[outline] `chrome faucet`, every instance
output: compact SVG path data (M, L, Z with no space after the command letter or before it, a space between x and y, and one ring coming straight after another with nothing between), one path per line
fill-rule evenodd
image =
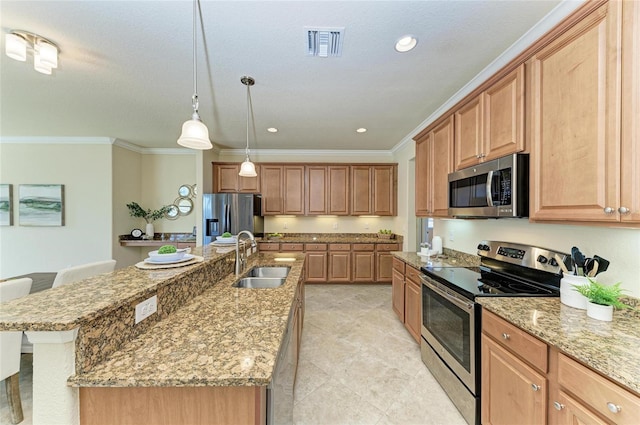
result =
M247 257L246 253L245 242L240 240L240 236L243 234L247 235L251 241L251 248L252 250L257 246L254 235L250 231L243 230L238 233L236 237L236 264L235 271L236 275L240 275L243 272L246 265ZM243 248L244 249L240 250L240 243L243 243Z

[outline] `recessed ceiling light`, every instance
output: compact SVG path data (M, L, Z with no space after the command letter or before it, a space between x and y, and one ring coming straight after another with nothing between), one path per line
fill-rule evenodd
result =
M269 127L271 128L267 128L267 131L271 133L277 133L278 131L278 129L274 127Z
M396 51L401 52L407 52L413 49L417 44L417 38L411 35L406 35L402 37L396 42L395 49Z
M357 131L355 132L360 133L364 133L368 130L365 128L359 128L355 130Z

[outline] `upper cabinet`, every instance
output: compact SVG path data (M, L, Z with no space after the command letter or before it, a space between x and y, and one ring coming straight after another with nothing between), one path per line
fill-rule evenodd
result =
M453 140L454 128L454 117L451 115L426 133L420 133L416 138L415 167L416 180L415 189L415 202L416 216L425 217L448 217L448 174L453 171L453 156L454 144Z
M274 215L283 214L284 206L284 182L283 169L282 165L271 165L261 164L262 184L262 209L263 215Z
M260 182L260 172L259 165L256 165L257 177L245 177L239 176L240 167L240 163L213 163L213 188L214 193L261 193Z
M351 211L352 215L368 215L391 216L396 215L397 205L397 164L379 164L377 165L355 165L351 166L352 187L352 206Z
M529 63L531 70L531 108L530 112L532 145L531 158L531 207L530 216L532 220L617 222L623 220L638 221L640 217L638 205L638 157L638 69L638 27L625 29L625 47L634 46L629 52L633 59L621 53L622 2L612 1L602 5L533 56ZM624 2L629 22L637 24L637 2ZM624 96L625 116L623 121L621 91L622 57L626 57L625 68L625 87L629 90ZM625 193L626 206L621 203L621 193ZM625 138L621 138L621 122L624 129Z
M348 215L351 213L350 208L350 169L348 165L331 165L327 167L328 188L327 195L328 199L327 204L328 209L327 213L331 215Z
M457 170L524 150L524 65L521 65L455 111L455 169Z
M305 198L305 211L306 215L349 215L350 211L349 192L349 165L343 165L327 166L325 165L306 165L306 186L308 194Z

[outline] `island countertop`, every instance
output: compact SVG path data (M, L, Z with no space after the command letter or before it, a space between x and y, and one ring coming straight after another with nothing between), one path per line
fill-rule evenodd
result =
M533 297L478 297L477 301L485 308L533 335L549 345L553 346L628 389L640 395L640 313L637 309L621 310L615 311L612 323L588 318L585 311L567 306L561 303L559 298Z
M104 361L84 372L73 376L69 380L70 385L84 387L232 386L263 386L269 383L285 331L299 280L302 276L304 258L303 254L286 255L296 260L288 263L276 262L274 258L282 254L264 254L252 255L246 271L255 265L291 265L291 270L284 284L279 288L261 289L234 288L230 285L238 278L232 274L218 282L212 287L136 338L126 343Z

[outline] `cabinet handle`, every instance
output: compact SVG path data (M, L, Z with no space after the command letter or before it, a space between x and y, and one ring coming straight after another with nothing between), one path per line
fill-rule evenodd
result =
M559 411L562 411L560 410L564 409L565 405L560 403L560 402L555 401L553 404L554 408Z
M621 410L621 406L615 404L611 402L608 402L607 405L608 410L612 413L619 413Z
M531 385L533 391L538 391L542 388L538 385L533 383Z
M618 212L623 215L625 215L630 213L630 209L622 206L618 208Z
M605 207L604 209L604 213L607 214L612 214L615 210L613 208L609 207Z
M510 339L510 335L507 333L502 333L502 335L503 339L508 340Z

